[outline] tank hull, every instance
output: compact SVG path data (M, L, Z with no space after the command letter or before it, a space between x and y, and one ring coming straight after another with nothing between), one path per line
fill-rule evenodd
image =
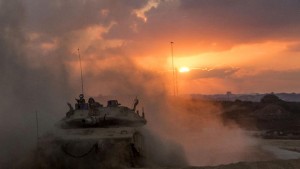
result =
M56 134L55 139L51 139L52 145L53 146L60 149L61 155L64 158L71 159L75 160L75 164L77 160L89 159L93 158L95 163L99 163L99 166L105 165L112 162L111 159L113 159L123 166L130 167L142 167L146 164L144 163L146 151L145 151L144 138L142 134L142 127L138 128L130 127L118 127L114 128L88 128L66 129L60 129ZM47 144L44 142L48 140L41 140L42 144Z

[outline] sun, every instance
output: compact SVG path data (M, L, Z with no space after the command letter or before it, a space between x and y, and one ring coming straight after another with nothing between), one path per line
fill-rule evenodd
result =
M186 67L180 67L179 70L180 73L185 73L190 71L190 68Z

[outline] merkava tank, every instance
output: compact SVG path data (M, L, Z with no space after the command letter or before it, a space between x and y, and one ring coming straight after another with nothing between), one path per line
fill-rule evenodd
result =
M139 112L136 108L139 102L137 98L134 101L133 107L131 108L123 106L116 100L109 100L106 106L103 105L91 98L86 102L82 93L74 107L68 102L69 110L66 114L66 117L63 118L58 125L60 129L59 143L64 154L72 158L89 158L91 156L97 156L92 159L97 160L97 163L104 163L111 160L118 162L131 167L139 167L144 165L145 153L144 139L142 130L144 125L147 123L144 112L139 113Z

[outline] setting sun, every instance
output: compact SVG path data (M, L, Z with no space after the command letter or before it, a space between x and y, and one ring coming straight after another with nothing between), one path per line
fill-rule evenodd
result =
M191 70L187 67L181 67L180 69L179 67L179 72L184 73L189 72Z

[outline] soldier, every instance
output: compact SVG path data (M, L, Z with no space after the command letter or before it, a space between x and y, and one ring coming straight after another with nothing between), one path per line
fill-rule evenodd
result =
M85 102L84 96L85 95L81 94L80 93L79 97L80 98L75 100L79 103L77 104L84 104Z
M91 96L88 101L89 105L90 108L93 109L95 108L95 101Z
M78 109L84 109L85 101L84 96L85 95L81 94L79 95L79 99L76 99L78 107Z

